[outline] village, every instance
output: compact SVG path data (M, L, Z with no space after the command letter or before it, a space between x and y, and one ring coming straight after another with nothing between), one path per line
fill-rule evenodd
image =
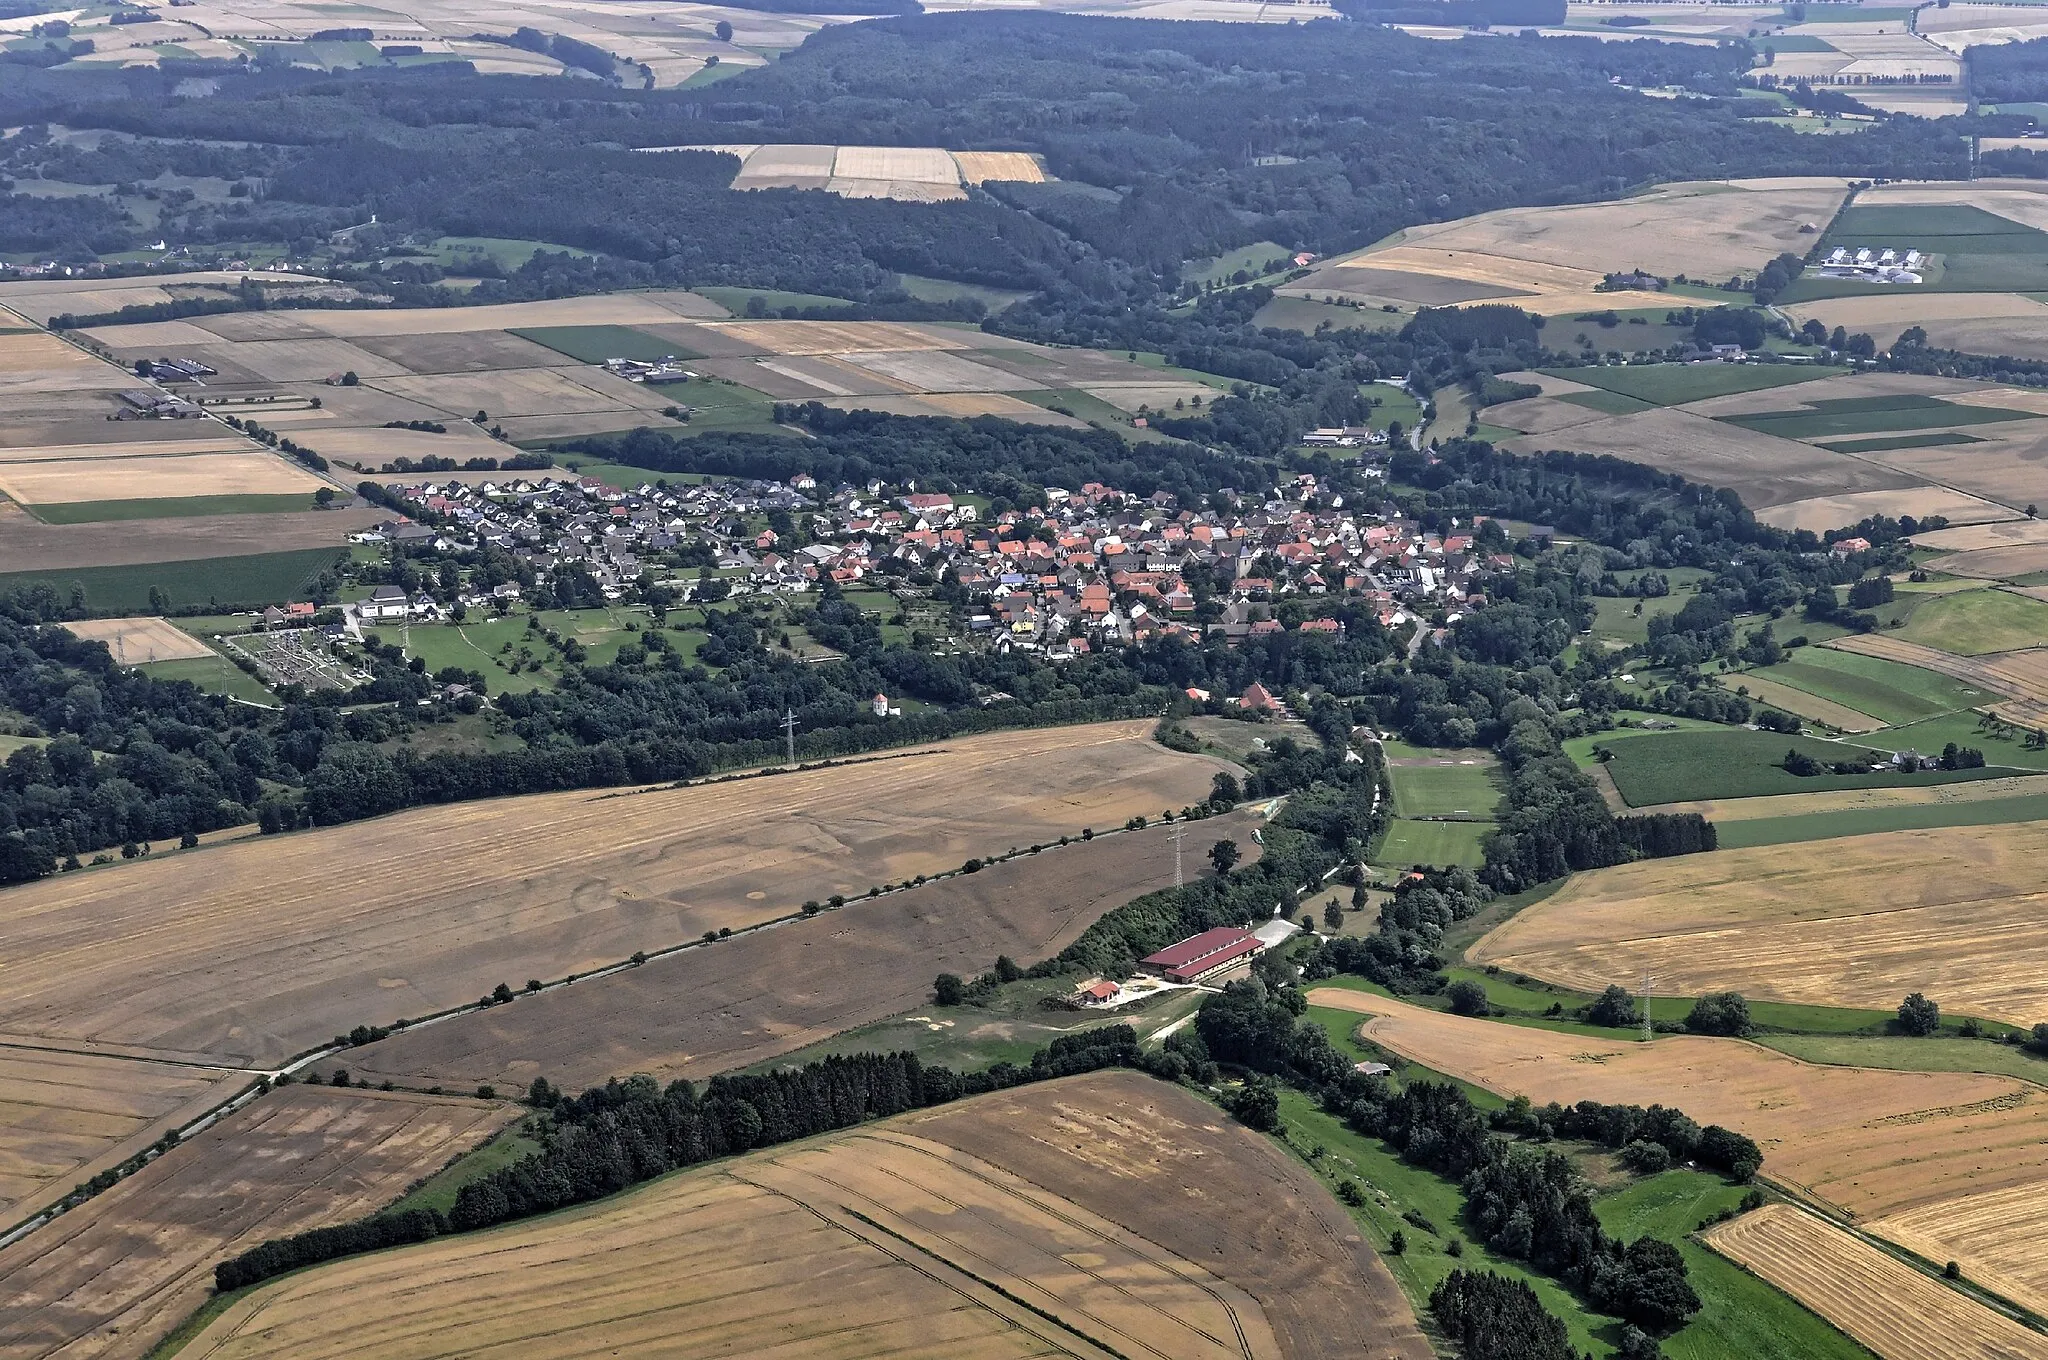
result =
M1228 512L1180 507L1166 494L1142 498L1099 483L1047 489L1045 507L991 509L982 497L881 486L822 488L802 474L786 484L731 479L619 489L593 478L555 475L388 484L389 503L412 509L357 536L361 543L405 545L459 558L495 549L537 582L569 569L586 573L609 602L657 587L678 604L755 596L801 596L831 585L950 600L974 645L1065 656L1166 635L1207 635L1233 642L1291 631L1338 635L1346 625L1328 605L1342 599L1389 629L1418 621L1440 629L1479 600L1475 578L1513 564L1510 555L1480 553L1471 531L1431 534L1387 504L1351 505L1302 473L1270 500L1230 496ZM457 589L380 587L348 608L360 621L439 620L457 610L516 602L523 588L512 580L487 585L472 572Z

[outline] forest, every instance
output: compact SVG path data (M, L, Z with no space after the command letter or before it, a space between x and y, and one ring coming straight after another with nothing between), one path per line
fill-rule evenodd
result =
M1818 173L1937 178L1966 173L1962 143L1921 120L1890 120L1855 138L1811 138L1740 116L1729 106L1751 54L1741 43L1718 48L1517 37L1438 44L1368 23L1324 21L1304 26L1172 25L1063 15L912 15L825 29L773 64L703 88L647 92L581 82L452 73L444 67L323 74L264 64L219 72L219 94L201 101L166 98L178 72L34 73L0 91L0 119L31 131L8 141L2 174L133 184L152 166L198 168L246 187L240 198L181 206L157 229L192 240L308 239L371 214L403 230L541 240L598 250L639 263L657 283L766 285L868 299L906 272L1119 303L1175 290L1183 262L1261 239L1326 254L1372 241L1398 227L1515 204L1590 199L1660 179ZM1027 150L1041 154L1058 183L998 185L957 204L917 205L788 191L731 193L732 157L628 152L632 146L749 139ZM32 227L37 249L57 249L65 214L76 214L74 249L105 244L109 226L75 198L0 213L0 248ZM159 139L89 156L36 141L34 131L47 122ZM1684 85L1715 98L1657 101L1621 86ZM240 162L199 140L254 142Z

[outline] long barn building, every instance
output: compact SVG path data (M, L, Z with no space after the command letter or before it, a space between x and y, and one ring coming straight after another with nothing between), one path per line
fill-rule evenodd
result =
M1141 969L1175 983L1187 984L1199 982L1224 972L1261 952L1265 945L1251 931L1237 927L1218 927L1181 941L1140 960Z

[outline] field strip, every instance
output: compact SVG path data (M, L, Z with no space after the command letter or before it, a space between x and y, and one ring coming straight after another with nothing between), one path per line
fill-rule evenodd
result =
M2027 653L1995 653L1992 660L1964 657L1894 637L1875 634L1852 634L1820 644L1833 649L1918 666L2029 704L2048 705L2048 670L2037 676L2028 674L2026 667L2015 667L2011 659Z
M1966 1278L1986 1284L2037 1316L2048 1315L2048 1262L2043 1261L2039 1245L2048 1238L2048 1202L2035 1187L2015 1187L1978 1194L1966 1194L1916 1208L1864 1225L1869 1230L1928 1260L1957 1260Z
M1749 690L1751 697L1800 716L1820 721L1845 732L1860 733L1875 731L1888 726L1883 721L1786 683L1754 675L1744 675L1736 682Z
M2048 783L2035 774L1943 785L1834 790L1737 798L1692 800L1625 809L1636 815L1696 812L1718 823L1770 820L1821 813L1845 812L1898 807L1950 805L1997 800L2048 792ZM1607 769L1603 764L1588 772L1597 776Z
M1712 1248L1778 1287L1887 1360L2048 1360L2048 1338L1945 1286L1809 1212L1787 1204L1772 1204L1710 1229L1703 1238Z

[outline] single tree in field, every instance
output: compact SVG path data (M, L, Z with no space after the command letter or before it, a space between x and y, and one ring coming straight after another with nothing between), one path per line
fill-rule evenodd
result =
M1729 991L1709 994L1698 999L1686 1018L1686 1029L1694 1033L1738 1037L1748 1034L1752 1024L1746 999L1738 992Z
M1343 910L1338 900L1334 896L1325 905L1323 915L1324 924L1326 929L1332 931L1341 930L1343 923Z
M1456 1014L1468 1016L1482 1016L1489 1013L1490 1007L1485 990L1479 983L1468 980L1459 980L1451 984L1447 991L1451 1010Z
M733 26L729 21L720 19L715 26L715 33L720 42L731 42L733 35Z
M943 972L935 979L934 996L938 1005L955 1006L962 1004L964 997L964 983L958 975Z
M1586 1010L1585 1017L1589 1023L1612 1028L1625 1028L1638 1024L1640 1019L1634 998L1626 989L1618 985L1610 984Z
M1898 1008L1897 1023L1899 1030L1907 1035L1922 1037L1934 1034L1940 1027L1940 1014L1938 1004L1927 998L1922 993L1916 992L1907 996Z
M1239 861L1241 857L1239 847L1234 840L1225 838L1216 841L1211 847L1208 853L1209 860L1217 874L1227 874Z

